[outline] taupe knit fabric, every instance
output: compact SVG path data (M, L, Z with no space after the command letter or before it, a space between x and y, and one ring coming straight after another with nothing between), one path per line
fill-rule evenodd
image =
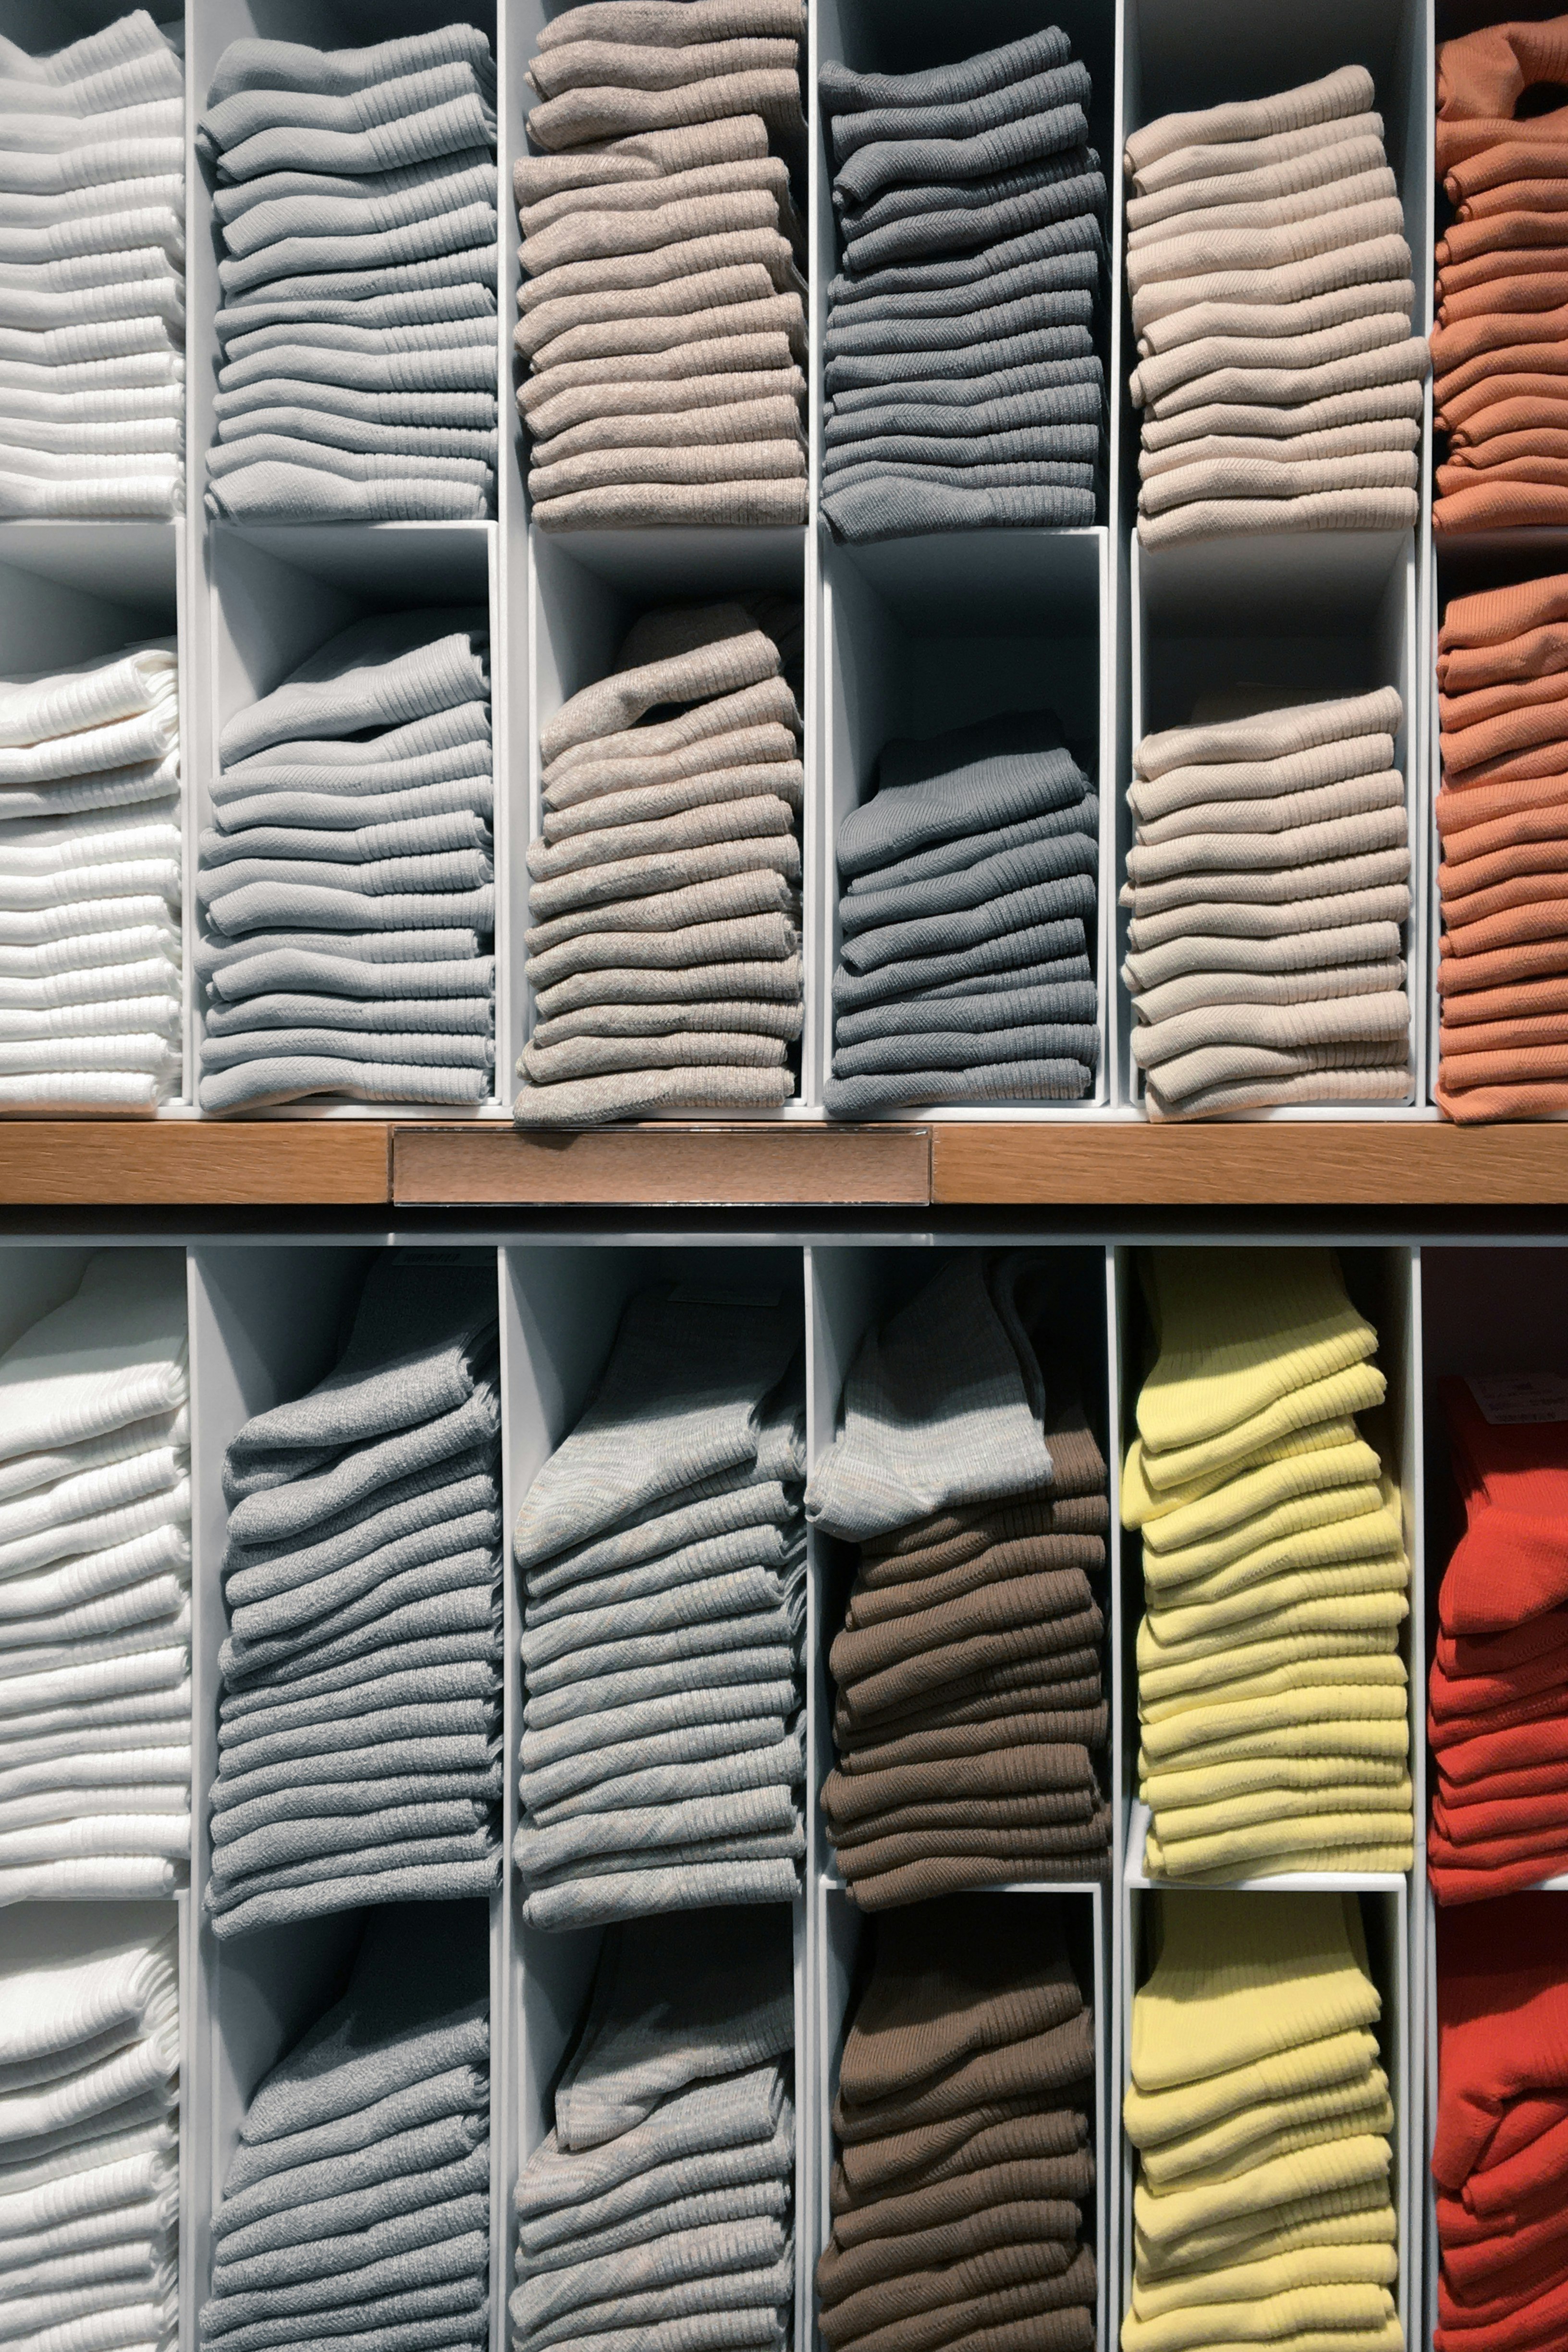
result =
M1123 979L1134 1004L1131 1057L1153 1118L1212 1116L1289 1102L1404 1099L1410 1088L1410 1016L1400 933L1409 911L1409 843L1404 780L1392 762L1404 712L1394 690L1279 708L1260 690L1238 689L1239 716L1201 709L1192 724L1143 739L1129 793L1135 826L1121 901L1131 916Z
M1365 68L1352 66L1277 97L1168 117L1130 135L1124 163L1137 192L1130 200L1127 276L1141 357L1129 386L1144 421L1138 532L1150 550L1267 530L1408 530L1418 514L1420 394L1428 365L1425 343L1410 333L1415 289L1402 213Z

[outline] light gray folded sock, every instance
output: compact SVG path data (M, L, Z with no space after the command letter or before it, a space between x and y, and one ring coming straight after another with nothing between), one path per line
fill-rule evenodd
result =
M374 292L360 287L329 294L284 280L277 295L261 291L217 312L216 325L219 343L226 351L235 340L271 326L320 327L365 333L424 324L447 325L457 320L480 320L495 325L494 289L479 276L449 283L444 277L433 279L428 268L411 282Z
M1087 947L1083 919L1077 917L1028 925L952 952L899 957L863 973L841 966L833 978L833 1001L836 1010L857 1010L991 975L1019 975L1070 959L1074 971L1081 969Z
M1008 172L1084 145L1089 129L1083 105L1069 94L1056 103L1014 121L957 138L922 137L875 139L860 148L835 173L835 194L846 205L864 209L888 188L953 180L960 182ZM1086 91L1088 78L1084 73L1076 87ZM1071 80L1073 67L1058 69Z
M354 232L431 216L471 202L495 203L494 161L487 149L478 147L403 170L369 175L279 173L214 191L213 208L224 230L226 247L231 256L243 256L278 238Z
M931 363L929 372L939 372L943 354L954 373L976 372L975 352L991 344L1055 328L1090 325L1095 310L1094 295L1087 286L1028 295L1012 301L976 305L972 312L862 319L855 315L831 320L823 341L826 362L852 357L921 355Z
M495 110L470 68L457 64L402 76L346 97L317 99L271 91L240 92L210 110L198 127L198 143L216 166L219 182L241 181L284 170L347 174L385 171L495 142Z
M494 66L489 42L474 26L458 24L367 47L324 50L281 40L242 38L230 43L220 57L207 96L208 107L216 107L240 91L292 91L319 96L342 96L415 72L452 65L466 67L479 84L494 91Z
M903 1106L958 1102L1064 1101L1080 1099L1093 1087L1093 1070L1079 1062L1058 1060L1020 1064L989 1064L966 1071L945 1069L843 1079L831 1076L825 1084L824 1101L831 1115L849 1119Z
M374 615L354 623L330 639L280 686L230 720L220 734L219 757L225 768L270 746L328 730L346 735L378 726L395 727L488 694L486 621L436 610Z
M242 358L230 357L219 373L219 393L229 394L267 383L282 384L286 390L271 396L304 405L300 384L313 382L363 393L441 392L495 394L495 353L489 343L455 344L447 349L433 344L412 351L391 351L374 356L327 345L273 340ZM266 330L266 336L279 338L280 330Z
M379 228L368 221L359 233L330 234L323 227L311 234L280 235L254 252L234 255L219 263L220 289L225 301L241 300L253 288L264 284L276 289L292 278L300 277L305 293L318 275L383 268L479 248L497 233L498 220L492 198L448 207L431 216Z
M404 458L364 452L330 452L268 435L237 445L239 462L210 470L206 501L210 511L236 520L269 513L279 520L479 520L488 512L494 469L490 459Z

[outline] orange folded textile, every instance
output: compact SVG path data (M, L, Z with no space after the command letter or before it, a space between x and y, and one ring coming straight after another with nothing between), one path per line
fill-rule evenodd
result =
M1450 920L1439 944L1443 960L1483 954L1506 948L1519 949L1547 942L1568 941L1568 898L1539 898L1503 909L1477 921L1456 924Z
M1453 994L1444 999L1440 1029L1444 1032L1514 1020L1568 1014L1568 972L1503 986Z
M1439 686L1447 694L1458 696L1500 685L1562 675L1568 670L1568 623L1549 623L1540 627L1526 629L1500 644L1474 646L1458 644L1449 646L1440 633L1436 668Z
M1446 908L1451 899L1461 911L1473 898L1496 887L1514 883L1525 876L1568 872L1568 833L1542 841L1523 843L1489 852L1467 861L1444 861L1438 867L1438 882Z
M1436 49L1437 114L1445 124L1497 118L1510 128L1521 98L1535 85L1568 82L1568 16L1544 20L1497 23L1439 43ZM1568 115L1568 108L1531 119L1531 131Z
M1436 136L1436 157L1438 172L1447 179L1448 173L1495 147L1510 142L1518 128L1511 118L1504 116L1464 121L1437 121ZM1554 132L1568 137L1568 109L1559 109L1531 119L1531 129L1549 138Z
M1568 1050L1568 1024L1561 1014L1547 1013L1502 1021L1468 1024L1442 1022L1439 1028L1439 1047L1445 1060L1457 1056L1518 1055L1521 1052L1539 1048Z
M1510 278L1561 274L1568 262L1563 240L1564 223L1548 216L1554 235L1533 245L1488 247L1466 259L1441 259L1436 280L1440 302Z
M1538 213L1568 211L1568 173L1559 179L1530 178L1504 182L1478 191L1456 205L1457 222L1465 224L1513 212Z
M1447 772L1460 776L1474 770L1568 740L1568 699L1555 693L1537 702L1502 712L1463 728L1443 730L1440 740ZM1561 754L1553 764L1563 765Z
M1531 210L1522 205L1491 212L1478 219L1460 219L1452 224L1436 247L1436 262L1444 272L1482 258L1500 257L1505 252L1521 252L1568 244L1568 219L1564 219L1564 208Z
M1568 374L1568 346L1528 339L1517 343L1510 340L1500 345L1490 345L1444 370L1434 364L1435 401L1437 409L1446 414L1452 403L1474 394L1482 406L1488 399L1503 396L1497 387L1520 376L1551 380Z
M1445 409L1438 426L1447 432L1456 450L1478 447L1514 435L1543 431L1568 437L1568 379L1514 377L1501 379L1492 387L1477 386Z
M1437 985L1440 995L1519 984L1539 975L1568 974L1568 940L1556 938L1460 956L1452 950L1446 935L1440 940Z
M1561 572L1500 587L1453 597L1444 610L1438 643L1443 649L1497 646L1553 622L1568 622L1568 573Z
M1568 463L1568 433L1559 425L1499 434L1457 448L1443 471L1454 471L1465 476L1479 472L1491 474L1505 467L1516 469L1521 461L1531 465L1562 466ZM1555 478L1554 475L1542 478L1532 473L1524 478Z
M1458 732L1512 712L1538 708L1568 698L1568 677L1558 671L1486 684L1458 692L1441 688L1439 694L1440 719L1445 730Z
M1562 740L1554 739L1498 755L1467 767L1452 769L1446 780L1457 789L1467 790L1473 784L1523 781L1559 774L1568 762Z
M1466 784L1446 779L1436 803L1437 828L1450 859L1485 855L1513 841L1554 837L1559 820L1568 809L1568 777L1559 776L1493 785Z
M1444 899L1443 911L1448 935L1459 934L1461 953L1464 935L1498 917L1520 910L1552 907L1560 900L1568 900L1568 871L1530 872L1466 895Z
M1523 313L1489 312L1436 326L1430 340L1433 373L1439 379L1481 354L1539 343L1549 345L1561 344L1568 335L1568 311L1531 310Z
M1568 488L1515 480L1479 478L1475 487L1456 490L1434 501L1433 529L1449 534L1521 527L1568 527Z
M1533 274L1521 271L1449 294L1440 289L1436 317L1444 329L1485 318L1493 318L1505 324L1514 324L1519 316L1558 310L1568 302L1568 274L1560 269Z
M1512 126L1510 134L1474 153L1439 168L1449 200L1457 208L1469 197L1514 181L1568 179L1568 138L1552 136L1543 126L1548 118L1535 118L1524 126Z
M1440 1076L1435 1090L1437 1105L1455 1124L1486 1124L1552 1118L1568 1111L1568 1085L1552 1081L1536 1084L1525 1081L1458 1091L1448 1088Z

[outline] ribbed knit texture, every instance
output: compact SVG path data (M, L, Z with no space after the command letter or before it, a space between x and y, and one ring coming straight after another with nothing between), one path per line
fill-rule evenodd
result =
M1413 1832L1405 1665L1398 1653L1409 1585L1396 1493L1353 1416L1381 1404L1385 1381L1373 1360L1378 1336L1350 1302L1331 1253L1237 1248L1222 1255L1168 1248L1148 1252L1141 1266L1157 1355L1135 1406L1137 1427L1121 1487L1123 1524L1141 1529L1147 1611L1138 1633L1140 1794L1151 1811L1145 1866L1162 1876L1215 1883L1315 1867L1400 1871L1411 1866Z
M182 1087L184 1004L180 920L183 883L181 752L175 648L172 640L144 642L61 672L0 681L0 1110L148 1115Z
M225 1491L231 1507L222 1574L229 1631L219 1654L218 1773L211 1793L212 1868L205 1905L217 1937L392 1900L487 1894L500 1873L500 1405L493 1266L425 1263L416 1252L386 1254L371 1267L340 1362L313 1391L253 1417L235 1436L225 1460Z
M493 1090L494 962L493 787L488 628L484 614L433 609L370 616L336 634L261 699L237 713L221 731L211 826L201 835L197 892L205 928L195 958L207 996L198 1101L212 1113L321 1096L472 1108Z
M553 2126L527 2155L517 2179L517 2279L509 2311L519 2345L731 2342L784 2352L795 2288L795 2004L790 1914L768 1906L632 1921L604 1937L585 2014L553 2094Z
M843 267L828 289L822 505L835 535L852 543L975 528L1074 527L1094 522L1103 497L1106 192L1100 157L1088 143L1090 78L1062 31L1051 26L963 61L906 75L858 74L835 63L821 68L819 99L827 121ZM860 1073L852 1107L876 1108L879 1092ZM1021 1044L1007 1059L1059 1058ZM948 1066L934 1050L926 1064Z
M631 1298L588 1410L540 1471L521 1503L512 1541L523 1594L521 1817L514 1849L528 1926L562 1929L678 1910L793 1899L805 1853L801 1802L805 1767L800 1683L807 1591L800 1495L805 1454L798 1318L787 1300L765 1289L661 1284Z
M1374 2029L1383 2005L1371 1978L1357 1897L1349 1895L1164 1894L1149 1926L1152 1969L1133 2000L1123 2126L1142 2159L1133 2208L1133 2289L1121 2339L1124 2352L1171 2352L1223 2342L1335 2343L1375 2352L1403 2352L1391 2137L1395 2118Z
M369 1913L342 1997L311 2023L253 2092L214 2216L211 2289L197 2315L203 2347L257 2352L287 2328L292 2340L323 2342L363 2333L387 2342L479 2347L488 2341L490 2209L489 1937L480 1903L381 1907Z
M488 41L462 25L355 49L319 51L295 42L251 37L232 43L220 58L195 137L218 182L215 205L222 244L216 441L208 457L207 509L226 520L361 521L482 519L493 510L497 418L495 69Z
M833 2108L837 2156L828 2187L833 2228L816 2271L819 2330L830 2347L1026 2340L1053 2352L1092 2352L1097 2283L1090 2238L1098 2171L1092 2139L1093 2022L1065 1948L1062 1920L1055 1904L973 1896L889 1912L877 1922L869 1974L842 2048Z
M1369 881L1403 897L1400 929L1409 912L1409 840L1405 781L1393 761L1405 714L1394 689L1290 706L1267 689L1244 688L1200 701L1191 725L1147 736L1138 748L1128 795L1135 829L1121 897L1133 949L1122 969L1137 1018L1131 1048L1152 1119L1221 1116L1285 1102L1405 1098L1411 1090L1409 1002L1401 932L1386 922L1370 940L1352 898ZM1313 943L1300 971L1274 951L1243 962L1235 955L1237 922L1261 901ZM1139 950L1174 912L1187 915L1184 929L1171 932L1156 966Z
M1107 1735L1102 1669L1106 1465L1079 1402L1078 1379L1042 1353L1060 1309L1044 1264L1022 1252L992 1257L959 1253L905 1307L863 1339L844 1387L838 1435L806 1486L805 1513L820 1533L860 1545L845 1621L830 1647L837 1763L821 1793L838 1865L858 1905L877 1911L974 1885L1100 1877L1107 1865L1110 1820L1091 1755Z
M1418 515L1420 396L1427 353L1410 332L1415 291L1398 191L1385 157L1373 84L1364 68L1351 65L1281 95L1170 116L1131 133L1123 162L1131 184L1126 275L1141 357L1130 386L1143 420L1138 534L1149 549L1269 530L1409 530ZM1284 1026L1252 1070L1227 1062L1228 1078L1281 1084L1300 1077L1320 1039ZM1208 1098L1212 1108L1247 1107L1233 1084Z
M516 1122L530 1127L600 1123L671 1109L774 1110L796 1093L804 1010L800 942L802 890L801 614L795 599L762 596L704 606L658 607L632 625L611 673L574 693L542 729L544 834L529 850L531 928L525 936L536 1025L517 1064Z

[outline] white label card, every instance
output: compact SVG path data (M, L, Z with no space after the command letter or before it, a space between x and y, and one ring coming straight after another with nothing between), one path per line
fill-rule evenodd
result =
M1553 1373L1519 1373L1468 1378L1467 1383L1484 1419L1493 1426L1568 1422L1568 1375Z

